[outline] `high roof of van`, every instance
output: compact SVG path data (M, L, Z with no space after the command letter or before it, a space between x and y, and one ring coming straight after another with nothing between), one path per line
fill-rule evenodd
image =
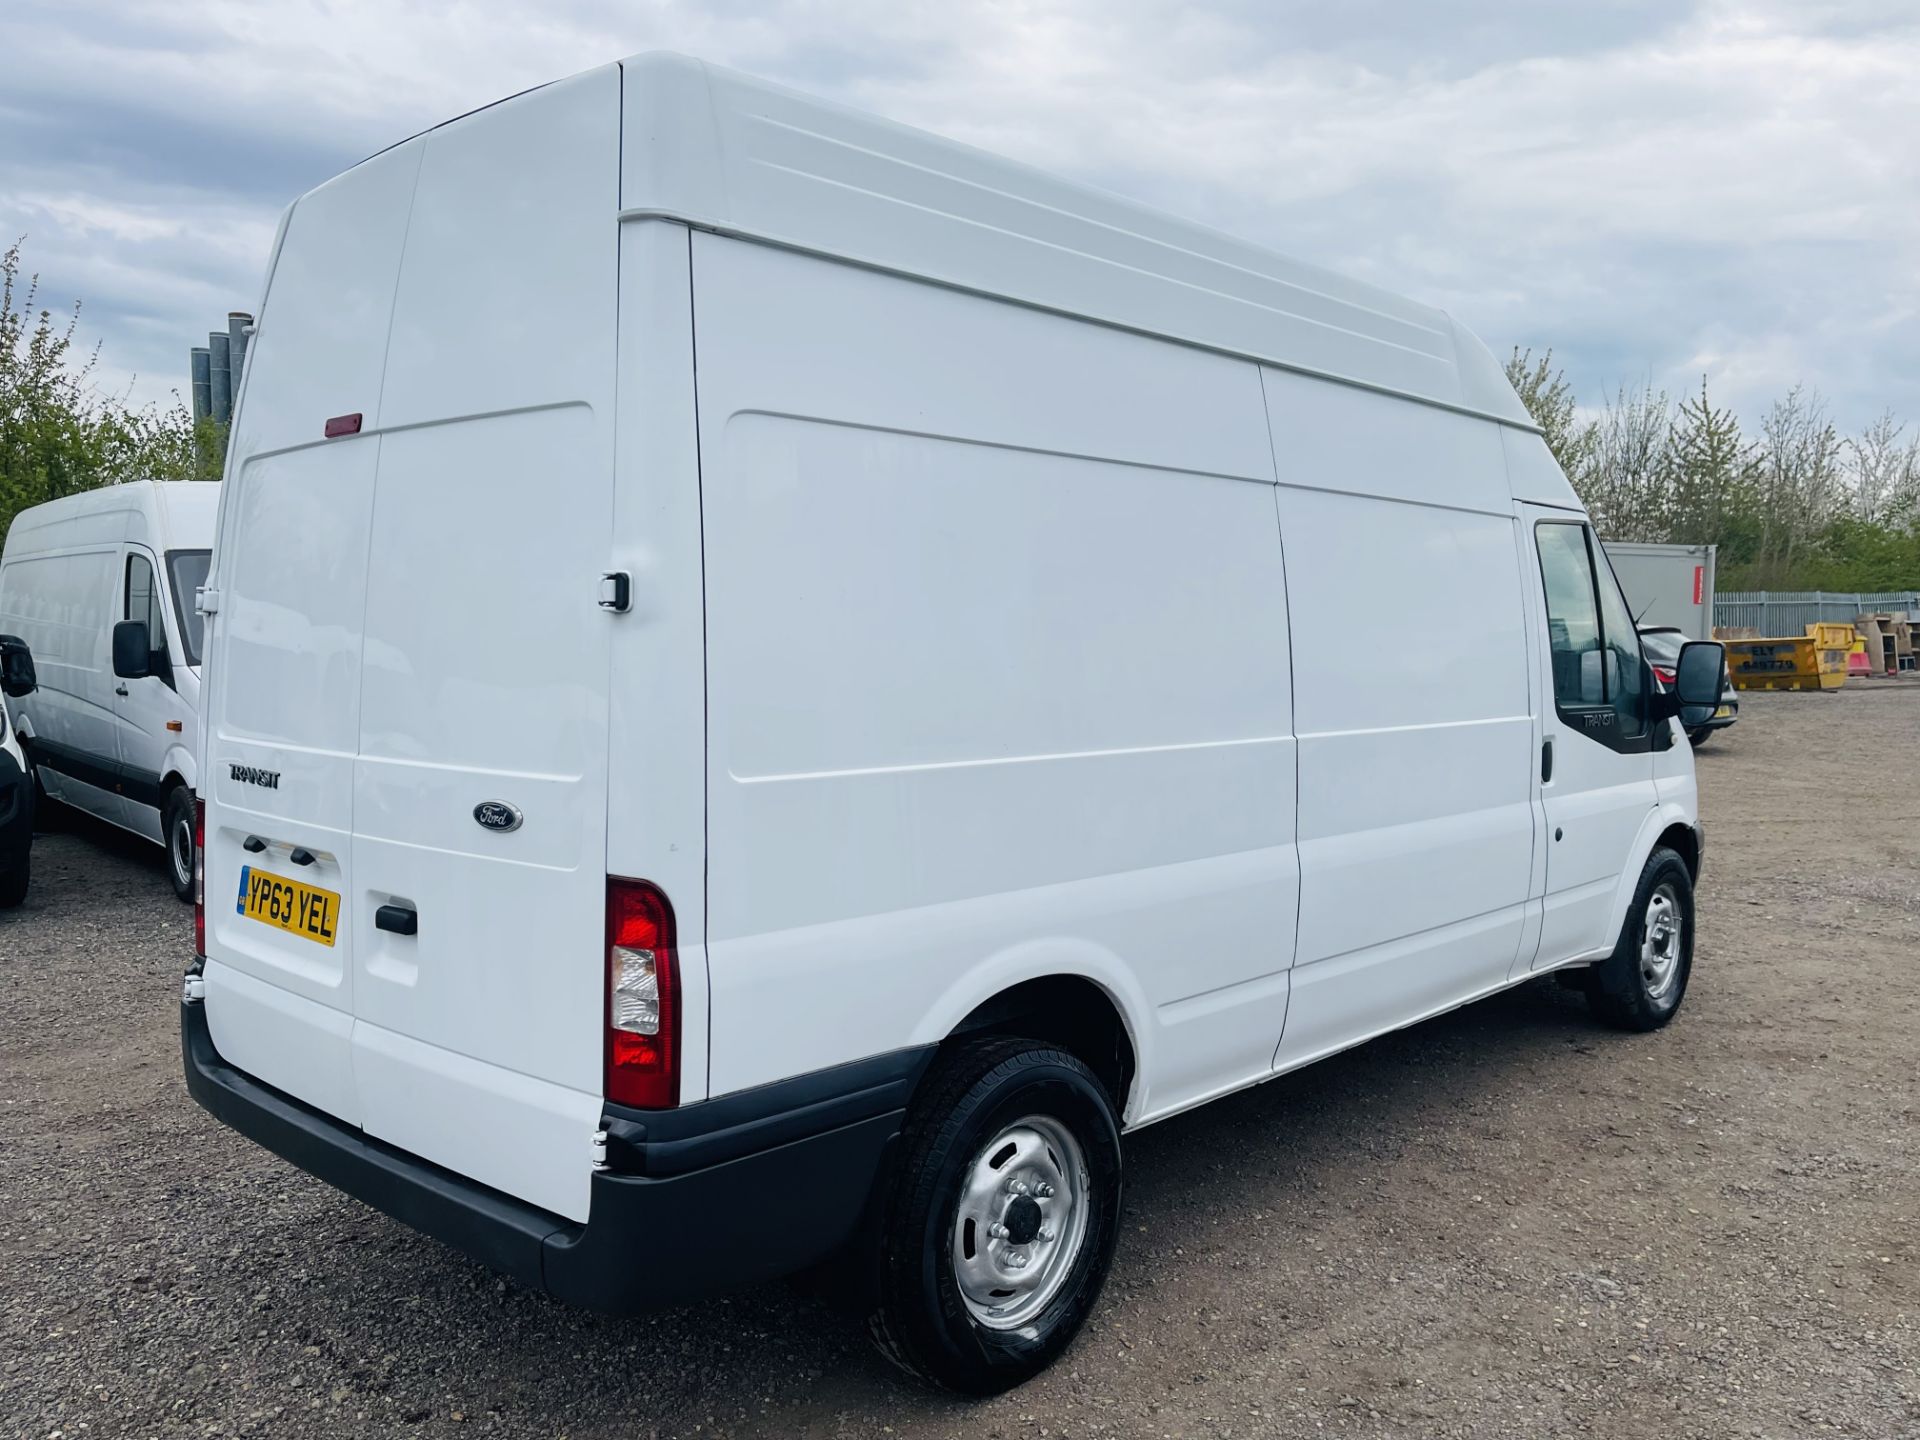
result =
M650 52L619 62L623 111L621 216L656 217L849 261L1458 409L1530 430L1535 426L1488 348L1443 312L1116 196L950 140L683 56Z
M9 558L36 552L131 539L148 544L158 551L211 549L215 535L220 482L143 480L104 486L60 498L17 513L8 530L4 551Z

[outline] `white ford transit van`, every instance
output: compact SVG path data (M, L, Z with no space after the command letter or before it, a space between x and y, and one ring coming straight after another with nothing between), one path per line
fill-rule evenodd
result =
M1011 1385L1059 1354L1095 1302L1119 1233L1123 1133L1556 968L1579 967L1602 1014L1632 1028L1664 1025L1687 989L1701 840L1679 702L1715 699L1719 647L1689 651L1674 695L1652 685L1627 608L1574 495L1488 351L1441 313L966 148L676 57L642 57L536 90L395 146L298 200L281 226L240 405L209 588L203 935L181 1010L188 1086L214 1114L320 1177L552 1295L610 1310L661 1304L823 1263L865 1301L884 1349L913 1372L971 1391ZM1406 611L1391 647L1350 619L1383 591Z
M181 900L191 900L195 858L192 846L201 677L201 618L195 609L196 590L208 573L220 487L217 483L143 481L83 492L28 509L14 517L0 555L0 631L16 634L29 646L40 671L40 689L16 707L16 719L40 788L51 797L167 847L169 876Z

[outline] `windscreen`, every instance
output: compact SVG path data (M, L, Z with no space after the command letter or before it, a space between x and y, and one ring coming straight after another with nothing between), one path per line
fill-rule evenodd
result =
M201 663L204 618L196 607L197 592L207 581L211 557L211 550L176 550L168 553L167 560L178 627L185 651L184 663L196 667Z

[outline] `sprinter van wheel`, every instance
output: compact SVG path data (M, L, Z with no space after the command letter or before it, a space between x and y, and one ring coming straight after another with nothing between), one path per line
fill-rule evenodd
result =
M881 1209L879 1301L868 1326L882 1353L918 1377L964 1392L991 1394L1025 1381L1051 1363L1074 1338L1102 1290L1117 1237L1121 1188L1119 1130L1112 1099L1080 1059L1036 1040L986 1039L962 1044L937 1062L916 1096L902 1139L902 1159Z
M194 897L194 830L195 808L193 794L186 786L177 786L168 793L163 814L163 831L166 843L169 878L178 899L191 904Z
M1694 937L1693 885L1684 861L1671 849L1656 848L1646 863L1629 909L1616 950L1608 959L1594 966L1588 993L1595 1012L1610 1024L1626 1029L1649 1031L1665 1025L1676 1013L1684 997L1690 976Z

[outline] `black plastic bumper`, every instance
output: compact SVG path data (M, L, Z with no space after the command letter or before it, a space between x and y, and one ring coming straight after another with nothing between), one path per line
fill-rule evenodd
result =
M621 1313L669 1305L793 1273L841 1248L865 1220L875 1178L904 1118L905 1103L932 1050L907 1050L657 1115L608 1108L609 1168L593 1172L588 1222L571 1222L398 1150L260 1083L223 1062L211 1040L203 1002L186 1001L181 1016L183 1063L189 1092L217 1118L301 1168L530 1287L593 1309Z

